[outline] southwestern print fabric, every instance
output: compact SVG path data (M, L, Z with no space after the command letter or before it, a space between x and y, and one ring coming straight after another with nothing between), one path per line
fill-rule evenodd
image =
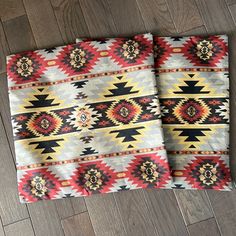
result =
M170 187L170 173L163 141L161 126L160 111L154 71L153 46L153 39L151 34L143 34L128 39L120 38L95 41L80 42L76 44L43 50L31 51L8 56L7 61L8 80L17 165L18 186L21 203L32 202L44 199L56 199L60 198L85 196L96 193L104 193L132 189L153 187L154 188L165 188Z
M160 99L165 140L169 160L172 171L173 181L172 187L183 189L203 189L230 190L231 186L229 163L229 92L228 55L227 36L215 36L201 37L197 36L189 37L154 37L154 44L155 64L157 75L158 84L160 89Z

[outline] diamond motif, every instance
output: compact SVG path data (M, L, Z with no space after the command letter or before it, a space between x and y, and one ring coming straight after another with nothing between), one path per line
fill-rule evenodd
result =
M227 55L228 51L228 48L225 42L219 36L215 36L203 37L197 36L195 37L191 37L184 45L183 50L184 56L188 58L192 64L193 63L196 66L217 66L217 64L223 57Z
M62 50L57 58L57 63L59 68L63 71L70 76L77 74L91 73L90 72L91 70L98 60L99 54L96 49L96 48L90 45L90 42L82 42L77 44L65 46Z
M97 162L81 163L72 176L70 182L74 189L84 195L90 195L94 193L102 193L109 192L111 187L115 182L116 175L115 174L112 169L101 161L95 161Z
M131 122L135 122L138 118L141 113L142 109L141 108L137 103L132 100L121 100L117 102L114 102L108 110L107 113L108 118L116 124L128 124Z
M19 54L14 55L9 57L8 60L7 65L7 69L8 77L17 84L21 84L33 82L38 81L38 80L44 72L46 69L46 63L43 57L37 53L37 51L32 52L31 50L30 52L26 52Z
M195 99L189 98L191 99L182 100L173 110L173 114L183 123L193 124L201 122L205 119L210 115L210 108L201 100Z
M186 180L191 184L192 184L194 188L201 189L222 189L226 186L227 186L230 181L230 173L229 169L225 164L223 160L221 160L219 156L196 156L194 161L184 168L187 176Z
M57 193L60 189L60 183L53 173L47 170L47 168L41 168L43 169L32 170L28 170L20 180L18 184L18 187L20 195L21 196L29 202L34 202L39 200L48 199L53 199L56 195Z
M131 180L140 187L144 188L151 187L160 188L166 185L169 180L170 180L168 163L164 160L159 155L155 153L151 153L153 154L139 155L134 157L136 158L130 163L130 167L128 169L127 174L130 180Z
M48 136L54 134L58 131L62 124L62 119L57 115L53 112L39 112L41 113L37 113L31 117L31 119L27 122L27 126L28 130L29 130L36 135L41 136Z
M143 64L144 60L151 54L152 50L152 46L148 39L144 38L142 34L139 36L132 38L134 39L117 38L111 47L110 55L112 59L114 59L119 65L123 66L127 66Z

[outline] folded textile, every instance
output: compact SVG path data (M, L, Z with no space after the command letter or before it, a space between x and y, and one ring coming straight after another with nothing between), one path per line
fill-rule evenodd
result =
M85 196L95 193L104 193L132 189L152 187L157 188L166 188L171 185L170 171L163 142L163 136L161 126L160 111L154 70L153 47L153 39L151 34L144 34L129 38L116 38L107 40L87 41L55 48L25 52L8 56L7 61L8 84L16 155L19 196L22 203L33 202L44 199Z
M172 171L173 181L172 188L230 190L231 186L229 163L229 84L228 61L228 49L227 36L223 35L217 36L209 36L203 37L199 36L185 37L154 37L154 43L155 65L160 95L160 99L165 140L169 160Z

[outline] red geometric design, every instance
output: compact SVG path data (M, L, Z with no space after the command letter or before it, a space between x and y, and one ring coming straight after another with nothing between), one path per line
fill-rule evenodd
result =
M160 37L154 37L154 52L155 64L155 68L158 68L165 63L165 62L171 55L172 49L171 51L171 46L164 38Z
M185 167L184 174L185 172L184 176L187 176L186 179L193 187L193 188L200 189L211 189L220 190L225 188L223 187L227 187L231 180L229 168L226 165L223 160L220 159L220 156L195 156L196 159L192 161L189 165Z
M206 118L210 113L209 111L210 109L205 103L203 106L203 104L195 99L190 99L192 98L188 99L181 104L177 105L177 106L174 110L174 115L178 118L182 119L190 124L193 124L202 119Z
M34 133L38 134L39 135L47 136L52 134L60 128L62 124L62 119L54 113L52 112L40 112L31 118L27 124L28 129Z
M62 48L62 50L57 57L57 64L59 68L70 76L78 74L83 74L90 73L91 70L98 60L99 56L99 53L95 47L91 46L91 42L83 42L75 44L66 46Z
M113 59L120 65L124 67L138 65L143 64L143 62L152 52L153 51L152 46L152 42L151 42L146 38L142 35L138 35L131 39L123 38L119 38L115 39L115 40L110 48L109 52L109 56Z
M24 175L18 182L18 186L20 197L21 195L25 201L29 202L34 202L39 200L48 199L53 199L60 190L60 183L56 176L50 172L47 168L41 168L43 169L29 170L24 174Z
M108 110L107 114L108 118L109 118L113 121L117 121L118 123L125 124L129 124L130 122L135 120L139 116L141 112L141 108L138 104L131 100L129 101L122 100L112 105L112 107Z
M33 82L38 81L38 80L44 72L46 69L46 63L44 58L35 51L28 51L30 52L25 52L11 56L8 60L7 65L7 72L9 79L10 79L16 83L14 84L21 84Z
M74 173L69 181L73 189L74 189L78 192L82 193L83 196L90 195L96 193L105 193L111 191L110 189L115 182L116 176L112 169L101 161L93 161L95 162L81 163L80 162L79 166Z
M196 66L210 66L215 67L220 60L225 56L227 56L228 52L228 47L224 40L222 39L218 36L210 36L206 37L196 36L194 37L190 37L183 46L183 52L185 57L192 63Z
M138 187L145 188L151 187L158 188L164 187L168 182L170 180L170 176L169 174L170 172L168 163L165 159L161 159L161 155L160 157L157 153L153 153L149 154L145 154L136 156L134 156L135 158L129 165L126 176L134 183L132 184L137 184Z

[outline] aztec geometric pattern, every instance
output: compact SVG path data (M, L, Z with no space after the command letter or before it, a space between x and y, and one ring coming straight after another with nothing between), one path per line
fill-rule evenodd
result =
M167 151L173 179L172 188L179 189L204 189L227 190L231 190L231 181L229 165L229 85L228 62L228 52L227 35L201 37L199 36L185 37L154 37L154 49L155 65L160 95L160 100L165 141Z
M155 77L153 51L153 39L151 34L144 34L129 38L104 39L93 41L82 41L75 44L54 48L21 53L7 57L8 82L17 165L17 172L20 201L24 203L47 199L85 196L97 193L105 193L138 188L166 188L171 186L171 176L164 146L161 125L161 118Z

